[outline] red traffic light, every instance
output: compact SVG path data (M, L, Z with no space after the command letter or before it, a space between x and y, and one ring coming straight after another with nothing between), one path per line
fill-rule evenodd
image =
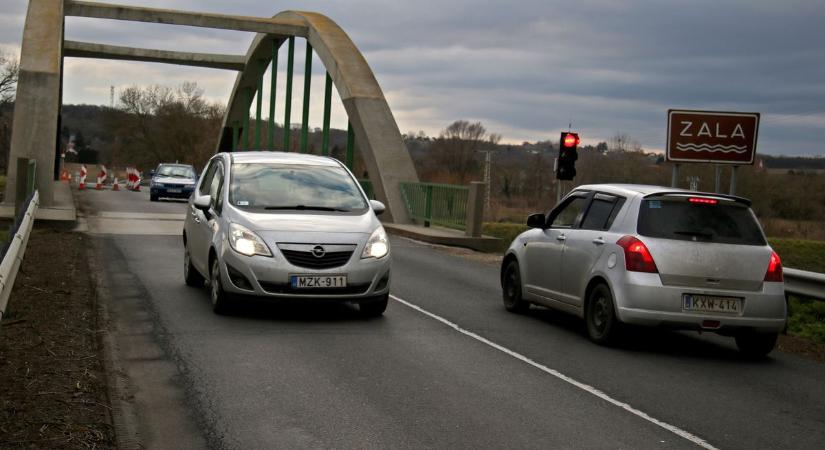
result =
M562 140L563 146L568 148L575 147L580 143L580 139L577 133L564 133Z

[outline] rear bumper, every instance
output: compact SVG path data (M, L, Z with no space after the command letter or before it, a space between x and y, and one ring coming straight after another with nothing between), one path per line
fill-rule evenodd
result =
M778 332L785 329L787 314L783 283L762 283L761 291L741 291L702 289L680 286L663 286L658 274L638 273L626 273L625 283L614 284L614 294L616 302L618 318L625 323L652 326L659 326L682 329L704 329L722 332L749 329L760 332ZM691 294L721 296L742 298L742 313L738 314L687 311L683 310L682 295Z

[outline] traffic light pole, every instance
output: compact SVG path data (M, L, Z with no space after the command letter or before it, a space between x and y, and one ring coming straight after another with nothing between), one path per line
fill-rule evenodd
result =
M563 187L563 181L561 180L557 180L556 195L556 203L557 205L560 201L562 197Z
M674 164L673 167L672 176L671 187L675 188L678 187L678 181L680 164Z

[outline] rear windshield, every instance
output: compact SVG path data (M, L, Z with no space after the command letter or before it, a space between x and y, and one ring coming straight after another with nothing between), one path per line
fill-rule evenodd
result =
M230 193L230 201L233 205L242 209L255 209L275 211L307 210L352 212L365 210L368 205L354 179L342 167L274 164L270 163L237 163L232 166Z
M673 199L643 199L639 214L638 233L644 236L678 240L725 243L726 244L757 245L767 245L753 212L747 206L723 201L713 204L689 203L686 198L677 198Z

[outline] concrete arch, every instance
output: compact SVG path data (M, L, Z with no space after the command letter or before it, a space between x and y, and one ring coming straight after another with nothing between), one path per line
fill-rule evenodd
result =
M367 166L376 196L387 205L386 220L398 223L408 223L409 219L399 186L400 182L418 182L417 175L413 163L385 97L367 61L346 33L333 21L320 13L286 11L276 15L274 19L292 22L307 26L306 38L330 75L342 101L354 131L356 141ZM223 151L231 149L233 124L241 123L248 112L250 93L257 92L258 80L266 70L271 56L273 40L278 47L290 36L259 33L254 39L246 56L246 69L238 75L229 101L218 150Z
M317 13L288 11L266 18L192 12L93 2L85 0L30 0L24 31L6 191L5 202L15 199L16 158L36 159L37 163L36 187L40 190L41 207L50 207L53 203L53 185L59 160L59 112L62 96L63 57L75 57L157 62L239 71L228 106L218 150L232 148L232 124L248 119L249 94L257 91L258 81L270 62L273 40L279 47L289 36L306 38L324 65L344 104L355 138L364 158L376 196L387 205L386 220L407 224L409 219L399 186L400 182L417 182L417 175L394 118L375 77L363 56L345 32L329 18ZM123 47L93 43L65 41L63 37L64 18L68 16L244 31L258 33L246 55L223 55Z

